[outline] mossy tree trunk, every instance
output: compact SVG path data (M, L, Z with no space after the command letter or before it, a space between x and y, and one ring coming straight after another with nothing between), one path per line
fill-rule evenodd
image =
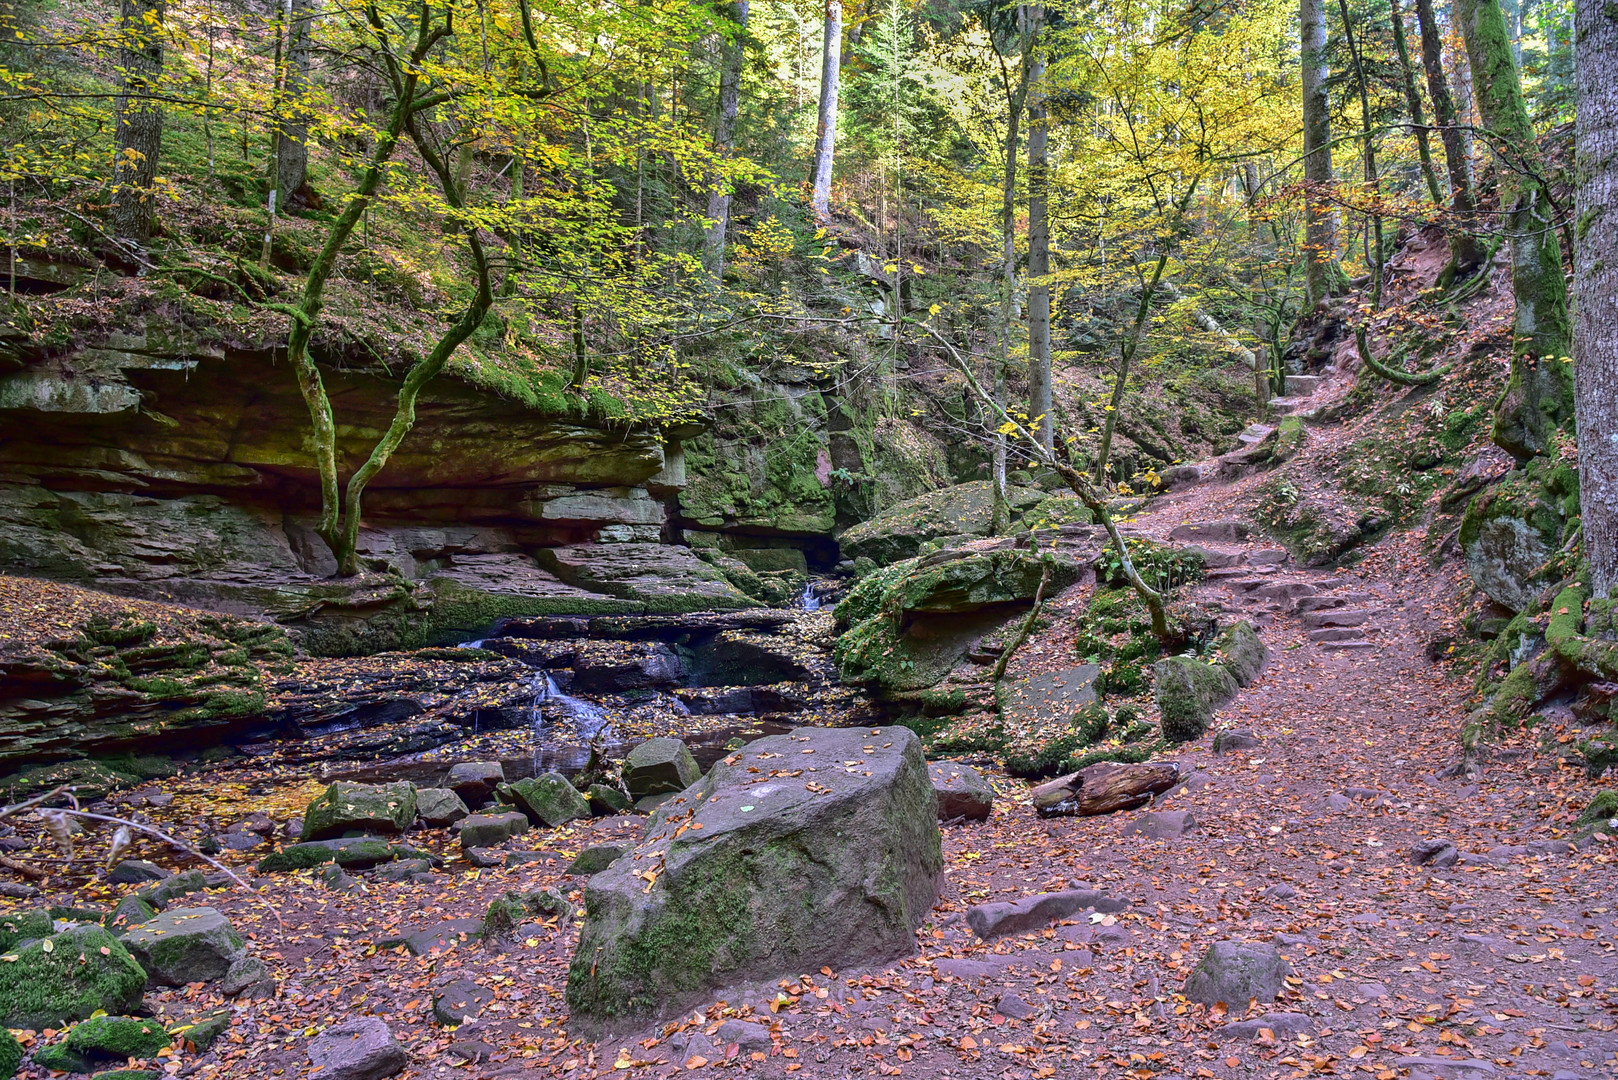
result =
M1334 184L1331 149L1331 113L1328 83L1330 75L1327 47L1325 0L1300 0L1300 46L1305 180L1309 188L1306 198L1305 259L1308 298L1311 305L1345 290L1346 284L1337 259L1337 212L1328 200Z
M1472 228L1476 212L1469 141L1459 123L1456 103L1451 93L1444 66L1442 35L1431 0L1415 0L1424 72L1445 157L1451 195L1450 208L1457 221L1448 232L1451 260L1442 282L1446 285L1469 276L1482 266L1483 251Z
M286 30L287 45L279 127L276 143L275 182L280 207L287 208L299 197L307 182L310 106L309 102L314 13L311 0L291 0Z
M1036 39L1032 47L1028 117L1028 220L1029 252L1028 256L1029 394L1029 417L1037 436L1048 450L1052 444L1051 287L1044 279L1050 274L1048 111L1041 86L1045 68L1045 61L1037 39L1044 17L1043 8L1032 8L1031 22Z
M1515 313L1510 381L1497 406L1492 434L1495 443L1522 461L1546 451L1558 426L1573 418L1574 398L1570 356L1572 331L1554 207L1546 184L1506 20L1498 0L1456 0L1455 13L1465 40L1479 111L1494 150L1504 230L1510 244Z
M1578 329L1574 337L1583 550L1590 568L1592 594L1599 599L1611 598L1618 581L1618 90L1618 9L1602 0L1578 0L1576 18L1578 92L1576 142L1576 215L1578 239L1574 262Z
M727 28L720 41L720 81L715 123L714 150L723 157L728 157L734 149L735 129L739 108L741 75L745 56L743 39L749 15L749 0L737 0L726 6L725 18L734 25ZM711 176L707 212L709 223L704 239L703 265L716 284L722 279L729 223L731 193L728 179L718 174Z
M163 112L152 96L162 76L164 64L163 24L166 8L163 0L121 0L119 29L120 39L119 62L123 82L116 106L114 185L111 220L113 236L141 247L150 240L155 222L155 184L162 142Z
M1424 112L1406 39L1403 14L1398 0L1389 0L1390 13L1403 86L1415 136L1422 173L1435 205L1442 206L1444 200L1432 160L1427 127L1424 120Z
M360 572L356 549L364 491L414 425L416 402L423 387L442 370L459 346L480 326L493 301L490 269L475 227L463 228L477 281L474 295L450 329L407 372L399 390L397 407L390 426L340 491L335 420L331 402L309 347L323 307L325 289L343 246L358 225L401 138L408 134L436 179L452 211L465 206L465 191L457 182L449 161L440 154L417 122L419 114L442 106L450 95L422 90L423 62L437 44L453 34L450 22L436 18L424 2L412 49L404 59L379 49L393 97L386 127L379 132L372 154L308 273L299 303L285 309L293 319L286 350L311 419L314 450L321 488L321 513L315 529L336 556L339 575L349 576Z

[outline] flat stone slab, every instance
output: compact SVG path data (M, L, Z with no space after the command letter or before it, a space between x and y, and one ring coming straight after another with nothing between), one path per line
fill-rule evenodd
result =
M1159 811L1142 814L1124 826L1122 835L1140 835L1155 840L1175 839L1199 828L1191 811Z
M1307 397L1315 392L1324 380L1322 376L1298 375L1289 375L1285 376L1285 397L1290 398Z
M1040 894L1012 902L998 902L974 906L968 909L965 920L979 939L988 940L1042 928L1087 909L1110 914L1124 910L1129 906L1127 901L1112 898L1094 890L1082 889Z
M463 918L445 921L419 930L399 932L392 936L379 939L375 944L378 949L405 947L414 955L428 955L479 940L482 934L484 921L478 918Z
M1012 730L1029 730L1052 723L1069 721L1078 709L1097 700L1096 684L1100 674L1099 665L1085 664L1034 676L1010 685L1002 694L1002 712Z
M497 814L475 814L462 819L459 824L459 836L462 849L485 848L497 845L512 837L528 831L530 825L527 815L520 811L510 811Z
M1279 1040L1289 1040L1299 1034L1313 1033L1315 1022L1308 1015L1292 1012L1271 1012L1256 1018L1229 1023L1218 1033L1222 1038L1249 1040L1259 1037L1266 1028Z

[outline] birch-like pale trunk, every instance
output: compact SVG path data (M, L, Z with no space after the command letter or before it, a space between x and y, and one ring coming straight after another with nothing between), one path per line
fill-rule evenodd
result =
M821 83L817 119L817 132L812 183L811 208L817 222L824 224L830 221L829 200L834 167L841 65L843 9L841 0L825 0Z

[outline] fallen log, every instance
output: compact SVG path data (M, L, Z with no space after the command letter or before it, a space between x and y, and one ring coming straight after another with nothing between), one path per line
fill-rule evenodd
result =
M1170 790L1180 779L1180 767L1174 762L1156 762L1139 764L1102 762L1037 786L1032 790L1033 804L1039 816L1092 816L1134 809L1147 803L1152 797Z

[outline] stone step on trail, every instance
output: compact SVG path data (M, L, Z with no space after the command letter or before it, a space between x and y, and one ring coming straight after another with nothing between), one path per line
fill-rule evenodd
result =
M1291 415L1303 404L1302 398L1286 397L1277 397L1269 399L1268 406L1271 412L1278 416Z
M1287 601L1313 598L1316 591L1314 586L1302 581L1276 581L1261 585L1251 591L1251 595L1264 599Z
M1368 608L1359 608L1312 612L1304 615L1302 621L1305 629L1316 629L1328 627L1355 627L1364 625L1381 612Z
M1206 541L1218 543L1236 543L1247 539L1251 531L1250 526L1245 522L1233 519L1210 522L1198 522L1181 524L1172 529L1169 534L1170 539L1184 541Z
M1333 627L1313 630L1308 632L1309 641L1316 643L1329 643L1358 640L1362 639L1367 631L1363 628Z
M1285 380L1285 394L1289 398L1307 397L1316 392L1324 380L1321 376L1299 375L1286 375Z
M1277 431L1274 426L1255 423L1250 425L1237 436L1238 440L1245 447L1257 446L1273 435Z
M1366 640L1355 639L1351 640L1330 641L1320 643L1322 649L1329 651L1356 651L1373 649L1377 647L1375 643Z

